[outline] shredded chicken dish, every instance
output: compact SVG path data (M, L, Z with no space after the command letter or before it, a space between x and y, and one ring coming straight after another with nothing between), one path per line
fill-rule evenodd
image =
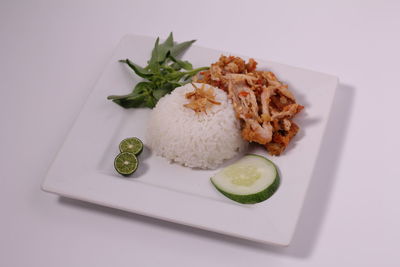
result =
M292 119L298 113L305 107L296 103L296 99L286 84L281 83L272 72L256 70L257 63L254 59L250 59L247 63L241 58L232 56L221 56L217 62L212 64L209 70L203 72L195 78L196 82L209 84L219 88L227 92L229 97L232 101L237 118L239 118L241 122L242 137L249 142L255 142L265 146L268 152L272 155L280 155L285 149L294 136L297 134L300 128ZM207 102L208 98L203 98L202 102Z

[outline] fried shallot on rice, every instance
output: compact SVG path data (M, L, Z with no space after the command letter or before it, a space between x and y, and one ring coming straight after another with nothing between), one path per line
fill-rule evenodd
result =
M209 70L203 72L195 78L195 82L209 84L219 88L227 92L229 97L232 101L237 118L241 120L241 133L243 138L250 142L255 142L265 146L268 152L272 155L280 155L286 148L291 140L298 132L300 128L292 119L297 114L305 107L297 103L294 95L289 91L288 86L279 81L273 72L256 70L257 62L253 59L249 59L247 63L239 57L227 56L222 55L217 62L213 63Z

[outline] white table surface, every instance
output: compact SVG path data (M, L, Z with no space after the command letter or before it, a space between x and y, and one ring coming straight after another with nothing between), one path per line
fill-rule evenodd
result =
M398 151L400 147L399 105L400 93L400 1L394 1L274 1L89 1L9 1L0 1L0 236L0 266L278 266L400 266L400 173ZM179 41L198 38L197 45L226 50L337 75L340 81L327 133L294 239L290 247L282 248L259 244L141 216L60 197L41 191L40 186L47 170L121 36L131 33L165 37L171 29Z

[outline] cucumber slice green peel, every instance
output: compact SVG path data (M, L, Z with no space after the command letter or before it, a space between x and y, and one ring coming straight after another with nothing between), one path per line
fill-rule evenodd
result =
M253 154L248 154L233 164L223 169L211 178L211 182L216 188L220 192L231 200L244 204L255 204L266 200L272 196L277 190L280 184L280 177L276 166L273 162L262 156Z

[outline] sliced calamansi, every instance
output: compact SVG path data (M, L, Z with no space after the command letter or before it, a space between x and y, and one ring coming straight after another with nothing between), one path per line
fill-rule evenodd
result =
M122 175L124 176L128 176L132 174L137 170L138 166L138 160L135 154L130 152L122 152L115 158L114 162L114 166L117 172Z
M119 146L120 152L130 152L136 155L138 155L142 152L143 148L143 144L141 140L135 137L129 137L131 138L127 138L120 142Z

